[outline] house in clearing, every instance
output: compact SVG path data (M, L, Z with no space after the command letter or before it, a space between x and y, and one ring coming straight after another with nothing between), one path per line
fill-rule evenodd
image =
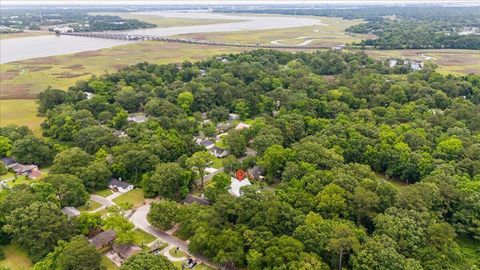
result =
M236 178L232 177L231 180L230 188L228 191L230 194L236 197L240 197L242 194L241 188L246 186L250 186L251 184L251 182L247 179L249 178L245 178L242 180L240 180Z
M136 254L141 252L143 250L139 246L126 244L113 244L112 248L114 252L116 252L118 255L122 260L126 260L132 256Z
M229 152L226 150L217 146L215 146L211 148L210 153L216 157L219 158L223 158L229 155Z
M136 113L132 114L129 114L127 118L128 123L129 122L142 123L147 121L148 119L148 117L143 113Z
M38 170L38 166L34 164L22 164L18 162L11 158L2 158L2 161L8 169L13 170L18 175L23 175L28 176L33 179L37 179L41 176L41 172Z
M211 203L207 200L204 198L198 197L190 194L189 193L183 201L184 204L191 204L196 203L202 205L210 205Z
M262 167L258 166L254 166L253 168L249 168L247 171L247 174L248 178L258 180L262 180L265 178L263 174L264 174L264 170Z
M134 187L134 185L127 182L121 180L121 178L117 179L115 178L111 178L109 182L108 187L113 190L116 191L123 193L127 192L133 189Z
M235 128L235 130L240 130L247 129L251 126L245 123L242 122L238 124Z
M203 140L198 143L198 144L205 147L207 150L211 150L215 146L213 142L209 140Z
M116 238L117 236L114 230L108 230L103 232L102 232L90 238L89 241L94 247L98 250L111 245Z

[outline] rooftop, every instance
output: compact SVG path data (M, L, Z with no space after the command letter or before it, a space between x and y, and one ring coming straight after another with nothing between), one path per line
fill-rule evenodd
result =
M117 238L115 231L111 230L107 230L107 231L102 232L89 239L90 243L94 245L97 249L99 249L108 245Z
M124 181L118 180L120 179L111 178L109 182L109 186L117 187L125 189L132 185L132 184L129 183Z

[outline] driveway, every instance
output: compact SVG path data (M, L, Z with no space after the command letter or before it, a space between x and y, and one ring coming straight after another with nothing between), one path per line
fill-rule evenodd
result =
M132 216L131 214L130 220L135 226L171 245L175 247L178 247L184 251L188 252L188 243L175 237L170 235L163 231L157 229L150 225L147 219L147 216L150 210L150 205L146 204L136 209ZM219 266L211 262L204 256L196 255L195 257L199 259L204 263L208 265L217 269L223 269ZM224 269L233 270L237 268L226 268Z
M101 204L102 206L92 211L93 212L97 212L107 208L111 206L117 205L114 202L108 199L98 195L91 194L90 197L91 200Z

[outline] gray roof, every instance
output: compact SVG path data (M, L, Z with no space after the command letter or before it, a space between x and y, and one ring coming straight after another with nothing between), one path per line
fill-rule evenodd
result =
M207 200L206 199L197 197L190 194L189 193L183 201L186 204L199 203L197 204L204 205L210 205L210 202Z
M115 240L117 236L114 230L109 230L100 233L89 239L90 243L94 245L97 249L100 249L110 244Z
M113 178L109 180L109 186L117 187L125 189L129 187L129 186L133 184L131 184L127 182L123 181Z
M5 166L9 166L13 164L18 163L18 162L11 158L6 157L1 159L2 161L5 165Z
M207 146L215 144L211 141L209 140L204 140L199 143L199 144L203 146Z
M252 168L248 169L248 173L254 178L257 178L263 175L264 171L265 170L261 167L259 166L255 166Z
M127 259L133 255L142 251L142 250L139 246L126 244L114 244L113 246L113 250L118 253L119 256L124 259Z

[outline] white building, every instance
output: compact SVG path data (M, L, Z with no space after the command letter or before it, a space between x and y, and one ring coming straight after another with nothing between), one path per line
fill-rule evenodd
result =
M127 192L133 189L134 187L135 186L131 184L120 179L117 179L114 178L110 179L108 187L113 190L117 190L118 192L123 193Z
M231 182L230 189L227 191L232 195L238 197L240 197L242 194L241 188L247 186L251 186L251 182L247 179L249 178L244 178L243 180L239 180L233 177L231 178Z

